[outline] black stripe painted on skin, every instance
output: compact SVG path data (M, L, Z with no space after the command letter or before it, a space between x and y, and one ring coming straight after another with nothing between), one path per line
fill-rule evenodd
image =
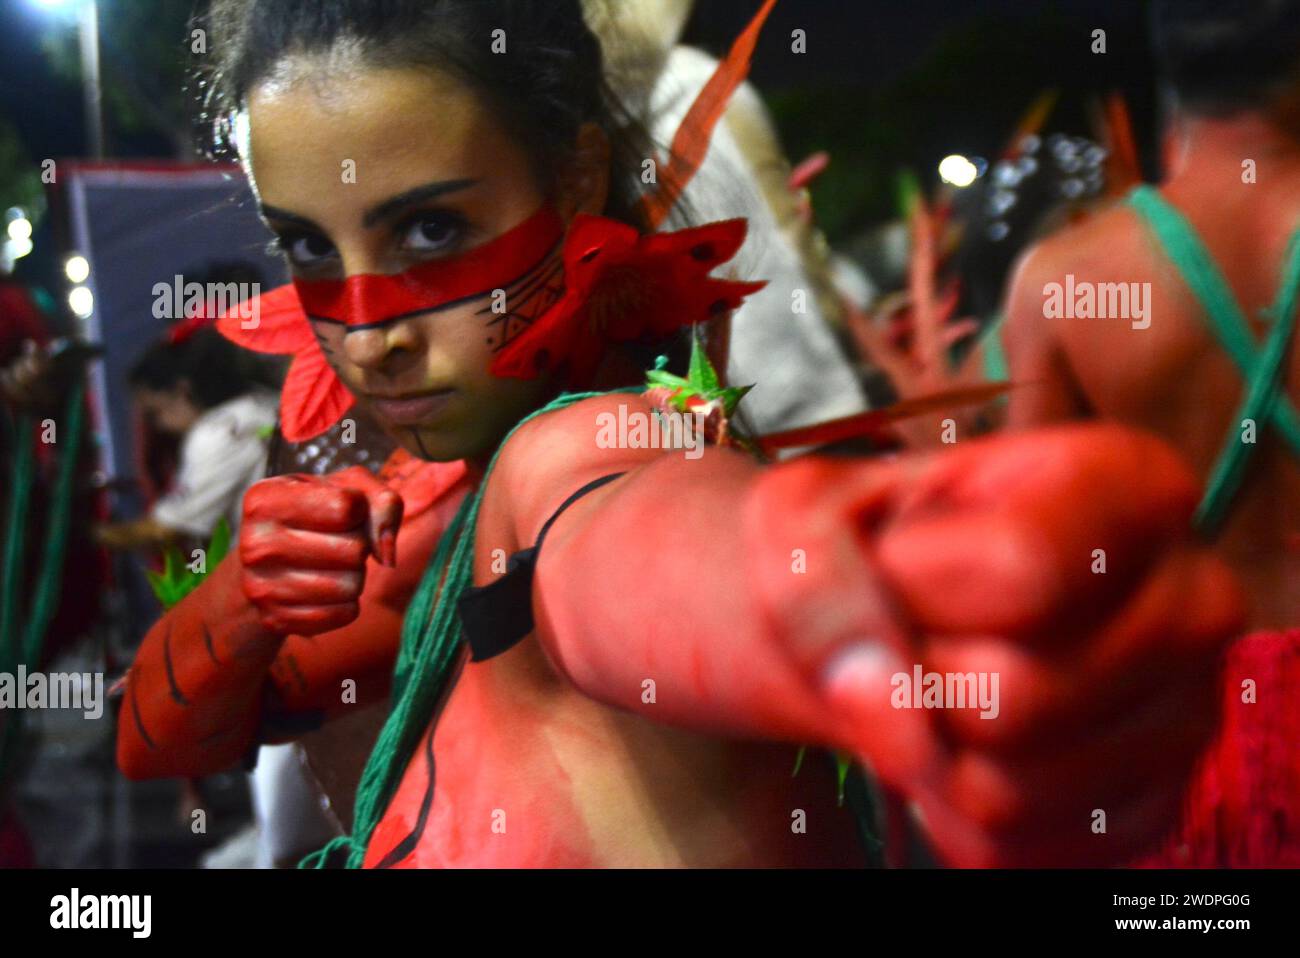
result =
M147 732L143 724L135 694L135 686L133 682L129 691L133 717L138 733L149 749L156 750L157 746Z
M217 665L222 664L215 653L212 636L205 623L202 627L204 641L206 649L213 663Z
M170 648L171 630L170 625L164 637L164 658L166 673L172 698L180 705L187 707L191 704L181 691L176 681Z
M425 791L421 801L420 812L413 830L374 867L380 869L390 868L412 853L416 848L425 829L432 804L436 774L432 744L435 727L431 724L426 736L425 754L428 767L428 778Z
M454 667L455 671L450 677L430 722L425 745L425 753L427 761L428 777L419 815L416 823L410 834L381 859L376 868L390 868L411 853L417 847L426 827L433 798L436 775L436 768L433 751L433 737L439 721L463 670L468 656L460 655Z

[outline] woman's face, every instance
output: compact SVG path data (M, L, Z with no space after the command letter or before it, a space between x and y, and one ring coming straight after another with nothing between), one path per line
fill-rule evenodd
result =
M457 257L511 230L536 212L548 198L538 183L528 157L499 124L482 98L467 85L435 71L370 68L342 69L322 61L305 60L288 63L251 92L248 102L249 160L263 214L299 280L336 280L363 274L397 274L430 260ZM492 295L365 328L313 320L318 340L340 378L390 435L415 455L434 460L480 458L490 453L513 424L544 402L552 387L547 380L498 379L487 372L494 352L558 296L558 278L549 290L539 288L509 307L514 323L491 309ZM551 197L565 221L605 199L567 194ZM493 276L483 289L507 289L518 276Z
M181 436L188 432L202 414L202 410L193 403L187 381L183 380L178 386L169 389L157 390L142 386L134 388L134 396L137 407L155 430L168 435Z

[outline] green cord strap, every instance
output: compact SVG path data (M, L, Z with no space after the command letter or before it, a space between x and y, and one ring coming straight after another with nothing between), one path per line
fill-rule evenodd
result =
M994 316L981 335L981 344L983 348L983 373L988 382L1006 382L1010 380L1009 365L1002 337L1002 333L1006 317L1006 313L999 313ZM1004 401L1006 396L999 399Z
M63 420L64 446L45 528L45 543L40 566L40 576L28 620L23 650L28 665L38 662L42 644L57 607L63 580L63 571L69 537L76 471L79 456L84 412L84 383L78 380L71 389L66 402Z
M1193 521L1198 529L1209 537L1218 531L1243 480L1254 444L1243 442L1238 430L1243 419L1275 426L1294 454L1300 458L1300 421L1294 407L1282 393L1283 366L1296 322L1297 293L1300 289L1300 229L1291 238L1284 263L1282 279L1275 303L1266 311L1273 324L1261 350L1227 282L1188 220L1152 187L1144 184L1132 192L1127 200L1153 233L1203 308L1210 329L1246 378L1246 393L1220 455L1216 461Z
M446 686L463 640L456 602L473 581L474 535L483 495L500 453L516 430L537 417L590 398L609 394L602 391L561 395L517 424L495 452L477 489L462 504L441 539L405 616L391 693L391 709L362 774L355 801L352 836L340 836L302 860L300 868L324 868L341 862L349 868L361 868L370 837L392 798ZM614 392L640 393L639 387Z
M3 553L3 571L0 575L0 672L13 673L20 663L32 668L40 661L42 645L56 609L62 585L84 411L84 383L78 380L69 392L62 421L65 441L44 527L45 543L38 569L30 613L20 638L18 589L21 582L28 510L35 472L32 418L24 416L12 423L11 431L15 444ZM10 714L0 737L0 783L4 779L16 748L21 726L21 711Z
M21 582L26 534L26 519L34 477L33 427L31 419L25 416L16 420L10 419L14 456L11 471L8 508L6 512L2 578L0 582L0 671L12 672L20 660L23 650L19 635L18 595Z

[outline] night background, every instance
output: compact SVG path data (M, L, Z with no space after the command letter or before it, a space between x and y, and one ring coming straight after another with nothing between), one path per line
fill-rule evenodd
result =
M1149 164L1155 94L1148 55L1145 4L1136 0L917 0L903 4L825 0L789 0L779 3L759 42L752 78L774 112L789 156L795 161L817 150L828 150L833 163L813 189L820 224L833 241L895 214L893 176L904 168L932 177L939 158L954 152L984 156L998 153L1019 117L1038 94L1051 87L1061 94L1048 128L1086 134L1088 96L1120 89L1127 99ZM5 0L0 6L0 205L30 204L39 191L38 160L85 155L75 21L47 0ZM187 96L188 22L195 6L186 0L106 0L99 5L107 155L111 158L193 157L195 133ZM682 41L722 53L756 9L753 0L699 0ZM790 33L797 27L807 31L808 54L789 56ZM1090 53L1092 30L1107 30L1107 54Z

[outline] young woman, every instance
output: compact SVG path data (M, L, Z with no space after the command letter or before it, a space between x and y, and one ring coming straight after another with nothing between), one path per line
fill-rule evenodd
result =
M833 781L790 771L798 742L832 746L861 758L910 805L942 858L959 865L1117 861L1160 831L1210 723L1185 708L1207 694L1215 651L1237 622L1236 590L1219 565L1186 542L1194 490L1184 468L1158 443L1112 426L1047 432L886 463L811 458L770 468L731 448L711 447L700 455L600 441L605 416L653 418L656 393L610 392L552 404L562 388L644 385L633 349L735 306L748 287L707 277L738 245L734 224L645 236L681 179L670 161L644 203L633 192L644 161L602 93L601 53L576 2L305 0L274 5L218 0L213 21L223 103L239 117L240 145L266 219L295 271L293 290L264 298L263 329L222 328L252 348L296 353L281 412L289 438L327 427L355 397L415 456L445 464L439 504L466 479L476 488L452 521L407 613L389 717L361 782L351 836L330 849L353 866L776 865L859 862L850 816L836 806ZM373 616L372 577L394 566L401 500L376 481L281 477L258 484L246 498L241 551L149 635L127 682L118 757L128 774L164 774L189 762L236 758L295 683L273 677L287 643L325 648ZM994 711L914 709L896 694L913 670L997 675L1003 695ZM201 607L239 590L257 610L209 628ZM340 684L304 686L339 713ZM699 399L714 410L727 403L696 374ZM1097 548L1106 552L1108 574L1091 573Z

